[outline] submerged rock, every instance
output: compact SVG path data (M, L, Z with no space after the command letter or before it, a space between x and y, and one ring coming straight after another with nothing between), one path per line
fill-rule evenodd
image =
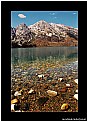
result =
M17 91L14 93L14 96L18 96L21 95L21 92Z
M40 78L43 78L45 76L42 74L37 76Z
M48 90L47 92L49 96L56 96L57 94L57 92L56 91Z
M11 99L11 104L19 103L18 102L18 100L17 99L13 99L12 101Z
M31 90L28 92L28 94L32 94L36 92L32 89L29 89Z
M29 75L22 76L22 75L19 77L18 78L13 74L14 80L19 78L20 78L20 80L16 82L14 81L14 83L12 86L11 91L12 98L10 99L12 100L16 98L18 99L20 103L14 102L12 108L13 112L16 112L20 110L26 112L33 111L31 112L38 110L38 112L41 111L47 111L47 112L52 110L53 111L60 111L62 106L60 105L66 102L70 104L71 108L70 110L67 110L65 106L66 111L65 109L66 112L72 111L70 112L76 111L76 107L78 102L77 101L73 96L74 96L74 93L77 93L76 89L78 89L78 85L76 83L75 85L74 79L78 79L77 74L73 75L73 74L70 75L60 76L60 74L64 73L65 70L64 69L62 73L60 69L58 73L57 70L52 69L52 71L48 72L46 71L49 67L47 69L46 65L45 72L40 70L39 65L38 63L37 74L32 75L31 76L29 71ZM24 65L22 71L27 71L27 68L31 66L32 66L32 62L31 64ZM41 75L44 74L44 79L38 77L38 75ZM27 108L30 106L28 106L24 103L31 103L30 108ZM59 78L60 77L61 77L60 80L64 79L64 81L62 82L58 80ZM67 77L72 77L72 79ZM37 66L35 65L33 64L33 66ZM16 72L16 68L15 66L15 70ZM20 94L21 92L21 96L19 96ZM63 107L62 110L64 110ZM32 73L34 72L33 70ZM34 93L35 90L35 95ZM14 97L17 96L19 97ZM41 107L40 109L38 108ZM19 76L19 72L18 75ZM23 101L23 105L22 103ZM20 105L20 109L19 107ZM34 70L34 67L33 68ZM74 88L71 88L72 87ZM56 99L53 99L54 98Z
M78 93L78 89L77 88L76 93Z
M61 92L66 92L67 90L67 88L66 87L59 90Z
M78 99L78 94L75 94L74 97L77 101Z
M49 98L47 97L40 97L38 100L39 105L44 105Z
M75 79L74 82L78 84L78 79Z
M66 103L64 103L63 105L62 103L61 110L63 111L68 109L69 107L70 106Z
M63 79L64 78L61 78L57 79L61 82Z
M70 87L70 84L66 84L66 87Z
M18 111L14 111L17 112L22 112L20 110L16 110Z
M14 111L14 105L16 104L11 104L11 111Z

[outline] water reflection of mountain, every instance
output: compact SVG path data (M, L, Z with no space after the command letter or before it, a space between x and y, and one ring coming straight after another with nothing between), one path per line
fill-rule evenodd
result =
M67 58L69 58L74 57L72 58L77 57L77 53L72 53L68 55Z
M39 59L44 59L59 58L70 58L77 57L77 47L39 47L41 48L37 47L39 48L18 48L12 49L12 60L13 62L22 61L33 61L38 59L41 60Z

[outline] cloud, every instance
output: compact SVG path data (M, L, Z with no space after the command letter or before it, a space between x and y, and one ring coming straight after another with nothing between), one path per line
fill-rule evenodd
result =
M53 13L48 13L51 14Z
M55 15L55 13L50 13L50 15Z
M75 15L77 13L72 13Z
M17 15L21 18L25 18L27 17L23 14L19 14Z
M52 15L55 15L55 13L52 13Z

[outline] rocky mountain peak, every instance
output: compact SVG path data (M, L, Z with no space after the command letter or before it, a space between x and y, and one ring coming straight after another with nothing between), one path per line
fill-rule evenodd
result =
M16 27L15 38L10 37L12 38L12 46L16 47L15 46L21 47L19 46L25 46L23 47L28 46L32 46L31 41L31 39L32 41L34 37L34 33L32 33L26 24L22 23Z
M26 26L26 27L28 26L24 23L19 24L17 27L22 26Z
M28 31L26 32L30 32L30 31L26 24L22 23L21 24L17 26L16 31L16 35L20 33L19 32L23 34L23 32Z
M34 24L29 26L29 28L33 28L34 30L34 28L39 30L40 29L44 29L48 27L51 27L50 24L43 20L41 20L39 21Z
M44 35L51 36L52 34L56 35L54 34L58 35L57 31L53 28L50 24L43 20L40 20L40 21L32 25L28 26L29 29L37 35Z
M12 41L15 37L16 35L16 29L13 27L11 27L11 39Z
M23 46L27 45L28 46L32 46L34 43L36 46L40 46L39 45L41 46L43 42L44 45L45 42L50 43L54 42L55 44L55 42L58 43L58 42L65 43L63 42L68 43L69 46L71 42L72 44L75 38L75 42L77 43L78 37L78 29L76 29L72 27L67 26L62 24L50 23L47 22L43 20L41 20L32 25L28 26L24 23L22 23L15 28L11 28L11 37L12 43L16 43L18 45ZM38 43L38 45L36 44ZM41 43L41 45L40 44L39 43Z
M39 23L46 24L47 22L45 20L41 20L36 23Z

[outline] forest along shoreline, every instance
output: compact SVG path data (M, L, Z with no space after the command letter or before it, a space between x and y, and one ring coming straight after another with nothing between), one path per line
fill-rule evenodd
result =
M11 82L11 111L14 112L78 112L78 62L77 60L73 62L66 63L61 66L60 67L52 63L53 64L45 63L38 63L38 68L35 67L37 66L35 65L31 65L26 63L24 64L14 65L14 70L12 71ZM31 68L32 67L34 68Z

